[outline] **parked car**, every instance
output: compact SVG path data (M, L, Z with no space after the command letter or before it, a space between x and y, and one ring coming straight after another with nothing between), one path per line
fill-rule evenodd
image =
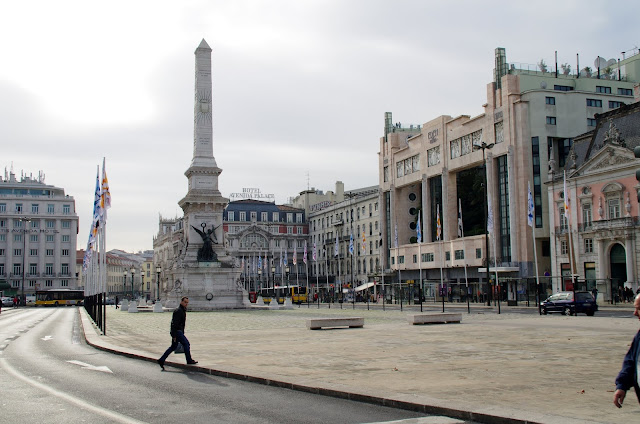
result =
M2 297L1 300L3 306L13 306L13 297Z
M554 294L542 302L541 303L541 309L543 314L558 312L567 315L573 315L579 313L584 313L589 316L593 316L598 309L598 305L590 292L584 291L576 291L575 294L576 301L574 301L574 291L569 291L567 292L561 292Z

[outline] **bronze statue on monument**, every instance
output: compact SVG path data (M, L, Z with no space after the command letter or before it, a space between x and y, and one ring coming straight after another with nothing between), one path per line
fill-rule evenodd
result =
M202 229L201 231L192 225L191 227L200 235L203 241L203 246L198 249L197 258L198 262L218 262L217 254L213 251L213 245L218 243L216 238L215 231L220 225L216 227L206 230L207 224L203 222L201 225Z

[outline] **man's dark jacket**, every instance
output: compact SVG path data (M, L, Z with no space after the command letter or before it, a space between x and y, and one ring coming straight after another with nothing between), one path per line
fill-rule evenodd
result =
M621 389L627 391L633 386L640 403L640 387L638 383L637 366L638 356L640 352L640 332L639 330L634 338L630 348L624 359L622 368L616 379L616 389Z
M181 331L184 333L185 326L186 322L186 308L180 303L179 307L174 310L171 323L170 331L171 337L176 337L177 331Z

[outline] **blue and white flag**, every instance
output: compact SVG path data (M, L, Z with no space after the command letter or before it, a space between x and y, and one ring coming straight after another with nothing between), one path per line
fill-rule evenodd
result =
M338 234L337 230L336 229L336 234L334 250L334 256L336 256L337 257L339 253L339 249Z
M417 233L417 242L421 244L422 238L420 218L420 214L419 212L418 217L416 229Z
M394 246L397 250L398 246L398 236L397 225L397 221L395 224L395 231L394 242Z
M461 204L461 200L459 197L459 202L458 221L458 236L459 238L463 237L464 233L463 232L463 224L462 217Z
M533 228L534 212L534 203L532 193L530 187L530 182L528 182L528 225Z
M350 236L349 247L349 252L352 256L354 252L353 239L353 235L351 232Z

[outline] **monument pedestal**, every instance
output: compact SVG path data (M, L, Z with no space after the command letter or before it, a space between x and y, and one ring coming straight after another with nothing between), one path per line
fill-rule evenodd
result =
M125 299L127 298L123 299L120 305L121 312L122 311L127 312L129 307L129 303L127 299Z
M224 309L236 309L249 308L250 304L247 291L240 287L238 283L241 273L241 269L237 268L222 267L220 262L195 262L177 270L176 277L181 283L180 289L174 292L175 302L179 303L181 298L186 295L189 299L189 311L206 311Z

